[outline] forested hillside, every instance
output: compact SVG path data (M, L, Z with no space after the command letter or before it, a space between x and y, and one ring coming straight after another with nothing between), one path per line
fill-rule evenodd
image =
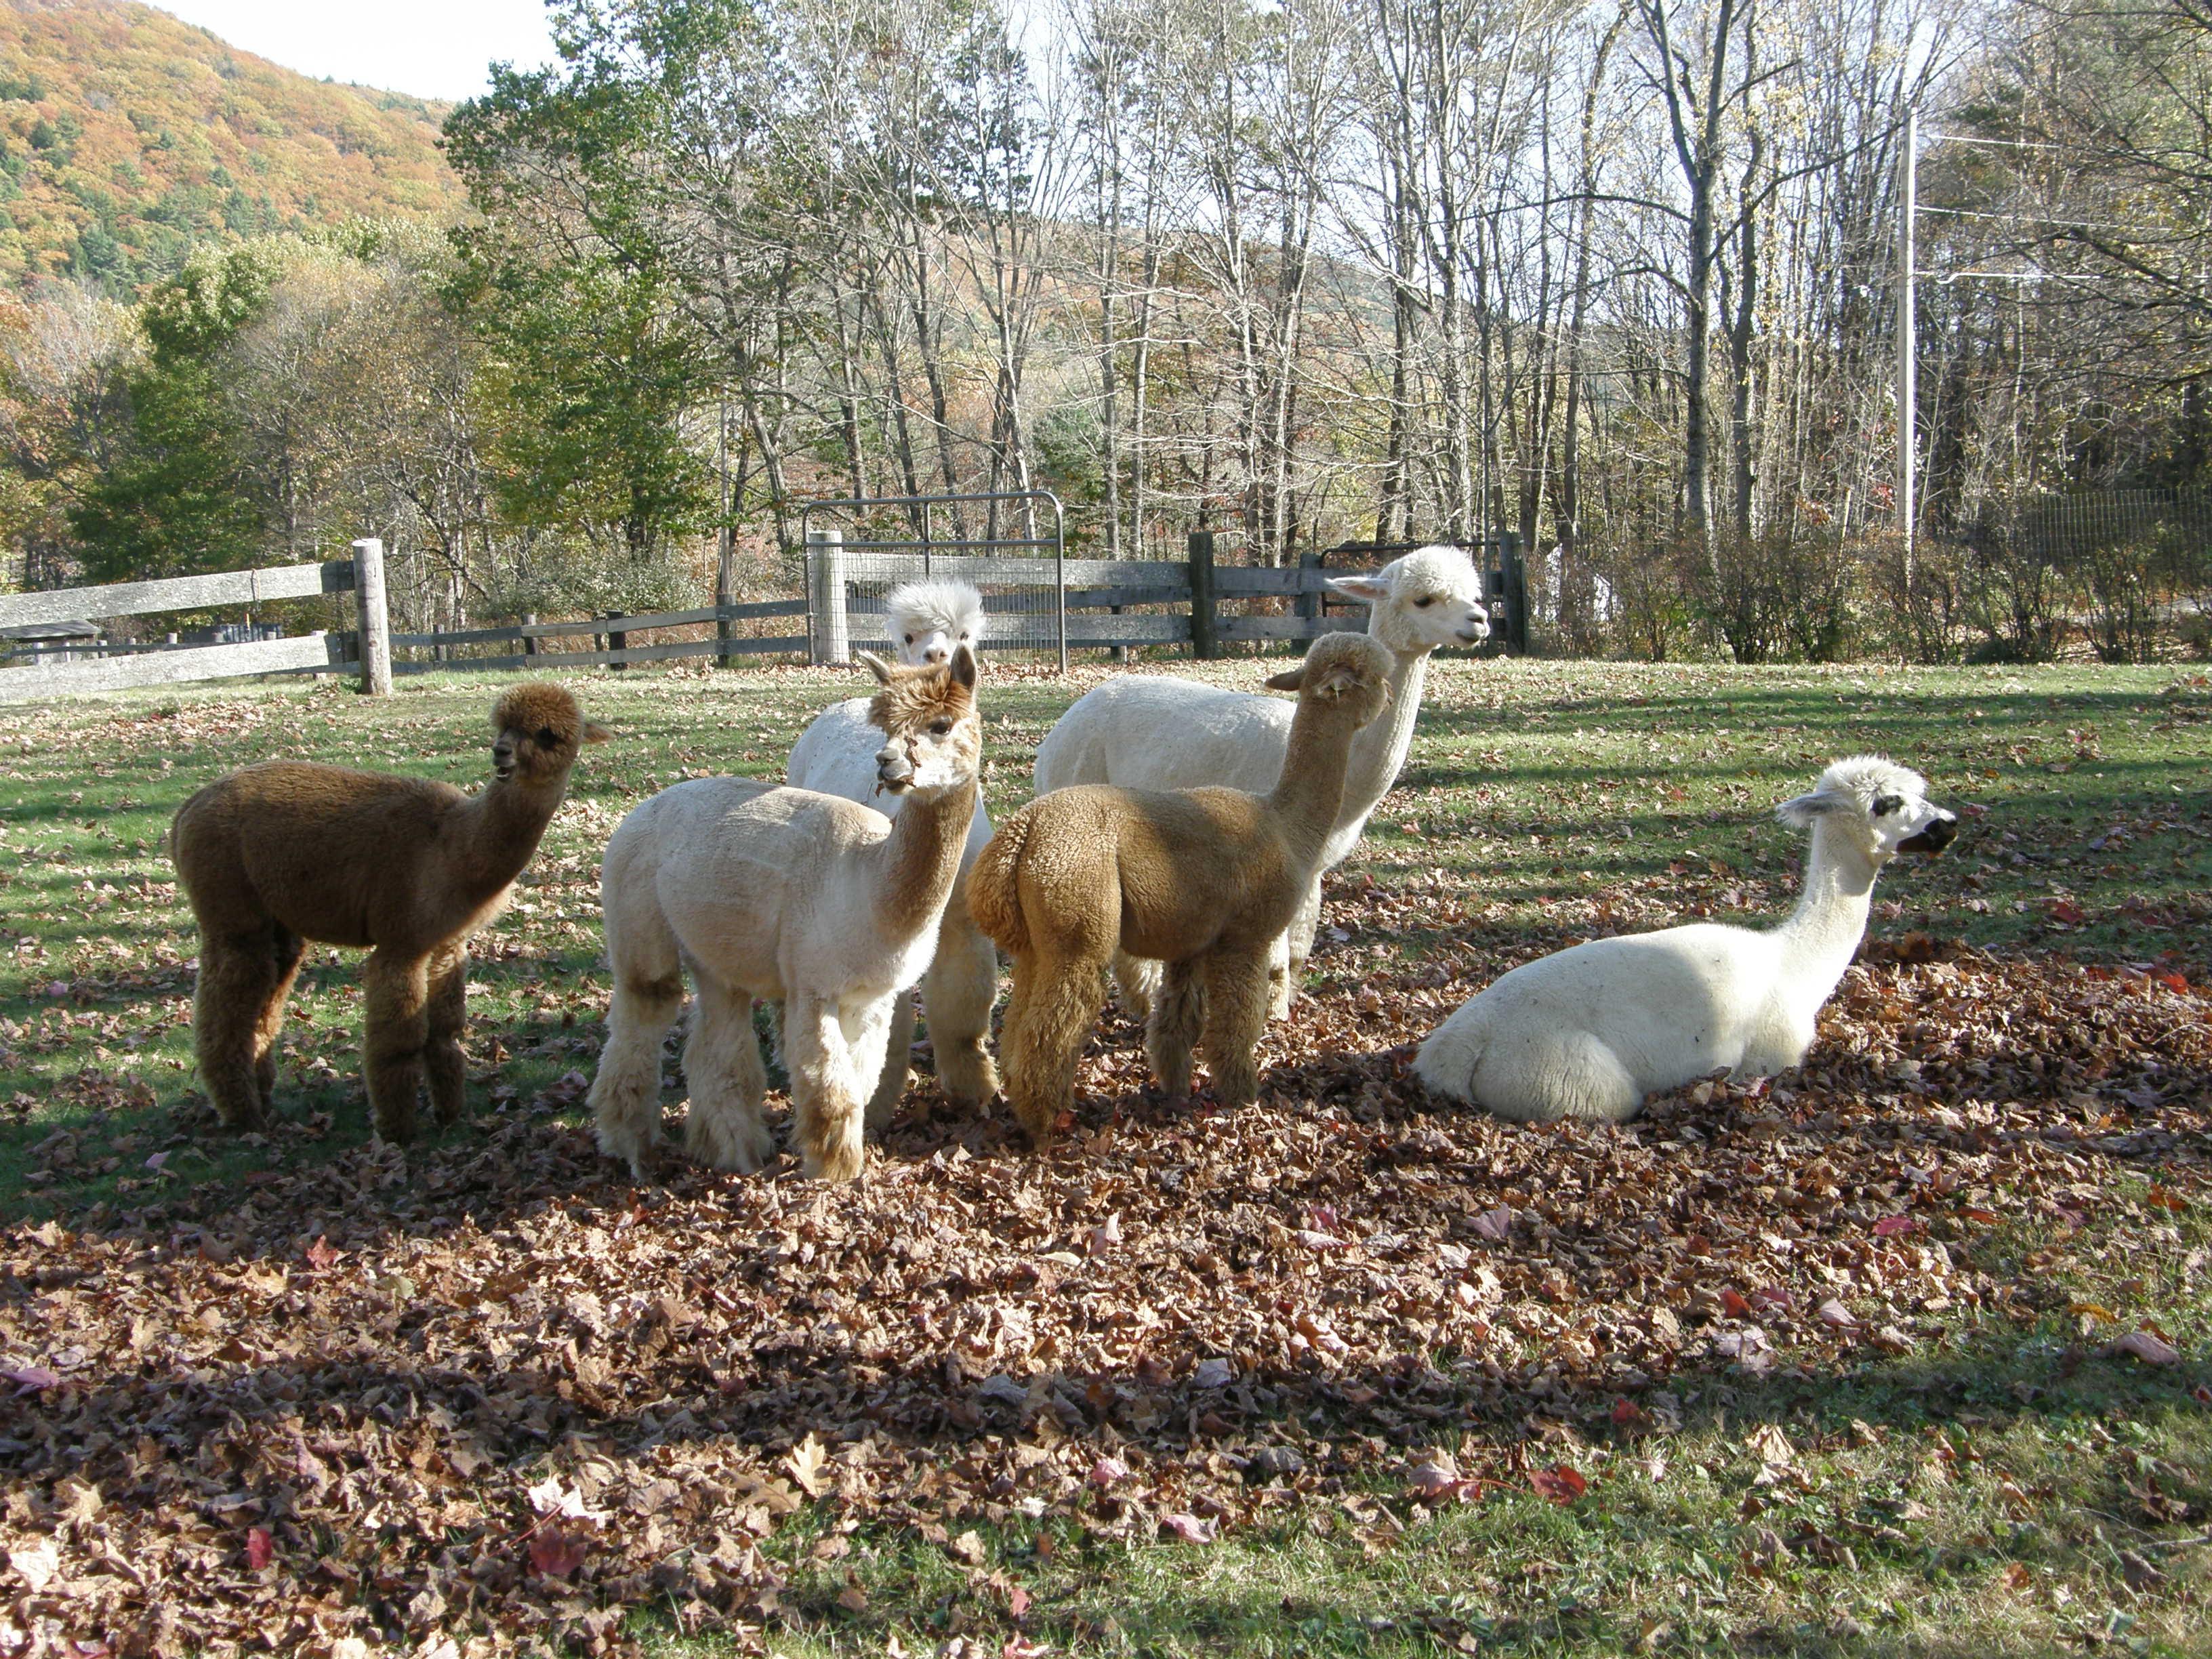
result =
M398 94L315 81L230 47L206 31L131 0L0 0L0 279L18 289L42 275L94 280L112 291L130 291L174 272L194 242L375 216L444 215L458 204L459 188L435 148L442 108Z

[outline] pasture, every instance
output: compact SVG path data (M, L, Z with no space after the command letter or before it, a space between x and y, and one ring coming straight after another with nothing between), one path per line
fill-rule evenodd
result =
M385 703L333 685L229 686L0 712L0 1319L3 1653L36 1634L146 1652L592 1651L971 1654L2201 1651L2212 1586L2212 685L2192 669L1773 669L1455 660L1435 664L1413 754L1356 855L1333 875L1305 995L1262 1044L1263 1098L1231 1116L1146 1088L1135 1029L1110 1012L1083 1066L1075 1133L1040 1158L1006 1116L935 1109L926 1077L853 1187L685 1170L642 1187L595 1157L580 1109L606 1006L595 891L598 852L631 804L687 775L775 775L805 721L861 678L819 670L577 675L568 682L619 739L588 751L512 909L477 942L469 1003L473 1121L404 1153L370 1143L359 1073L358 957L311 945L285 1030L276 1129L221 1136L190 1069L193 933L162 848L170 813L194 787L242 763L289 756L482 781L495 678L415 679ZM1965 831L1945 860L1898 863L1808 1066L1765 1087L1699 1084L1625 1129L1516 1128L1428 1100L1404 1070L1412 1044L1499 970L1577 939L1701 917L1774 921L1790 902L1803 842L1771 813L1836 756L1872 749L1920 768ZM1025 801L1036 743L1098 666L1060 678L994 667L982 693L994 815ZM1251 659L1194 672L1256 687Z

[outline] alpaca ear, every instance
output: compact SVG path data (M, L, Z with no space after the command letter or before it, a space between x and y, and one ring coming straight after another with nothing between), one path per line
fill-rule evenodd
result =
M609 741L615 734L609 729L587 720L583 726L582 741L588 745Z
M1374 576L1348 576L1328 579L1327 586L1331 591L1345 598L1369 605L1380 605L1390 596L1389 584Z
M1297 692L1303 687L1306 665L1302 662L1297 665L1269 677L1263 683L1269 689L1284 691Z
M889 666L875 654L864 650L856 650L853 653L855 659L868 669L879 684L888 684L893 678Z
M1784 823L1801 829L1809 829L1821 817L1850 804L1850 798L1826 792L1815 792L1785 801L1777 807L1777 815Z
M975 688L980 677L980 666L977 656L969 644L963 641L956 647L949 665L951 677L955 683L971 691Z

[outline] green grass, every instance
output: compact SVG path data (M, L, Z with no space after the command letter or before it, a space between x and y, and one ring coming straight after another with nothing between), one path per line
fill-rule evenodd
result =
M1412 756L1345 878L1462 902L1463 940L1518 957L1573 934L1689 918L1768 915L1789 902L1799 845L1770 811L1837 754L1880 749L1927 772L1940 798L1967 808L1969 836L1952 859L1893 873L1877 896L1877 932L1920 928L1984 946L2056 948L2092 959L2170 963L2194 978L2206 970L2212 827L2203 783L2212 757L2212 690L2199 675L2168 669L1781 669L1451 660L1435 665ZM0 711L0 937L14 971L0 987L0 1213L68 1213L103 1197L127 1203L173 1182L232 1181L272 1156L319 1157L368 1135L357 1079L358 966L347 952L311 946L286 1028L281 1091L296 1107L273 1143L199 1143L175 1119L192 1099L188 975L195 938L165 854L167 822L191 790L240 765L284 756L415 772L472 787L488 775L488 679L455 674L408 680L382 704L337 684L216 686ZM595 861L607 834L630 805L680 777L717 772L775 777L799 731L857 677L800 669L743 675L595 673L575 682L621 740L588 752L512 910L477 940L471 994L472 1052L486 1086L525 1098L596 1051L574 1029L603 1013ZM997 678L988 688L988 805L1001 815L1026 799L1034 746L1073 696L1067 684L1037 673ZM1420 921L1316 962L1319 985L1436 945L1433 921ZM1224 684L1256 684L1260 668L1248 660L1196 668Z
M788 1655L941 1651L955 1638L994 1654L1011 1640L1087 1653L1864 1653L2212 1652L2205 1549L2185 1545L2212 1510L2212 1412L2197 1361L2155 1370L2100 1353L2110 1335L2154 1312L2189 1352L2212 1315L2202 1193L2148 1237L2118 1208L2056 1233L2011 1224L1967 1244L1976 1269L2039 1288L2032 1309L1959 1310L1945 1343L1792 1380L1709 1374L1674 1385L1680 1425L1650 1435L1570 1423L1466 1425L1468 1456L1504 1439L1586 1474L1589 1494L1564 1508L1518 1486L1432 1512L1365 1473L1204 1547L1115 1535L1063 1514L969 1518L981 1556L964 1560L917 1527L858 1516L850 1533L825 1533L829 1510L796 1518L767 1546L788 1580L768 1645ZM1429 962L1492 968L1597 930L1771 915L1790 900L1802 845L1771 813L1837 754L1877 750L1921 768L1968 830L1948 860L1893 870L1877 895L1876 933L1923 932L2005 955L2151 965L2200 981L2212 946L2212 688L2189 670L1741 669L1458 660L1437 665L1407 769L1339 881L1382 890L1314 962L1313 988L1329 994ZM162 850L167 818L191 790L240 764L285 755L420 773L471 786L486 775L489 680L439 676L380 704L336 685L228 686L0 712L0 936L15 970L0 986L0 1216L85 1224L359 1144L368 1136L357 1072L360 1000L352 954L312 947L284 1038L279 1128L241 1141L206 1138L189 1059L191 927ZM620 741L588 752L515 906L477 941L469 1008L480 1112L508 1111L591 1061L605 1000L595 894L597 853L623 811L678 777L716 771L775 776L800 728L855 678L796 670L750 675L599 673L572 680ZM1033 748L1073 693L1068 682L1002 673L988 684L988 805L1000 815L1025 800ZM1766 1481L1748 1425L1778 1425L1795 1455ZM645 1615L649 1646L714 1652ZM1199 670L1225 684L1256 684L1249 660ZM2142 1182L2118 1174L2108 1195L2141 1205Z

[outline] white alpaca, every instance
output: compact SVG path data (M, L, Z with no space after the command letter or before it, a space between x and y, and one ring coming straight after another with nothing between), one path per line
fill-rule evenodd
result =
M1621 1122L1638 1113L1646 1096L1726 1067L1741 1078L1770 1075L1801 1063L1814 1038L1817 1016L1850 964L1864 933L1873 885L1881 870L1898 852L1938 853L1956 835L1955 816L1929 803L1921 775L1875 756L1834 762L1812 792L1778 808L1784 822L1811 830L1810 860L1803 890L1790 918L1771 932L1706 923L1588 942L1513 969L1456 1011L1420 1048L1413 1067L1427 1088L1518 1121L1547 1121L1568 1117Z
M1109 681L1077 701L1048 733L1038 750L1034 778L1040 794L1076 784L1109 784L1154 792L1218 785L1262 795L1273 788L1282 769L1295 710L1292 702L1166 677L1128 677ZM1480 574L1462 552L1436 545L1404 555L1373 575L1331 579L1332 591L1371 606L1368 633L1392 651L1389 709L1353 741L1341 808L1323 853L1322 872L1342 862L1357 846L1369 817L1395 781L1413 740L1429 655L1442 646L1480 643L1489 633ZM1275 944L1270 967L1272 1017L1285 1013L1310 951L1321 907L1321 873L1316 873L1285 936ZM1114 971L1126 1012L1145 1018L1159 981L1159 964L1117 955Z
M950 1097L969 1105L988 1101L998 1091L998 1079L986 1044L997 989L996 951L969 919L965 899L966 873L994 830L980 799L975 808L955 888L939 929L936 954L921 983L940 1085ZM896 817L905 799L883 791L875 763L883 733L869 720L870 698L840 702L816 718L801 735L789 757L787 777L790 786L840 796ZM983 601L976 588L963 581L927 580L902 584L888 595L887 612L892 649L900 662L912 666L945 663L962 643L975 648L984 631ZM869 1127L886 1123L908 1080L907 1057L912 1038L915 996L902 990L893 1012L885 1065L866 1113Z
M696 981L696 1004L683 1059L690 1089L686 1148L715 1167L753 1171L775 1152L760 1110L767 1084L751 1014L757 1000L781 1001L796 1138L807 1174L842 1181L860 1172L864 1107L878 1081L897 993L915 984L935 951L939 923L956 881L974 807L981 750L975 655L962 644L945 665L893 666L857 653L882 684L870 710L879 732L878 779L904 804L896 821L840 797L730 777L693 780L664 790L630 811L611 839L602 868L602 904L614 987L607 1041L590 1094L602 1151L643 1174L659 1131L660 1043L682 1006L685 968Z

